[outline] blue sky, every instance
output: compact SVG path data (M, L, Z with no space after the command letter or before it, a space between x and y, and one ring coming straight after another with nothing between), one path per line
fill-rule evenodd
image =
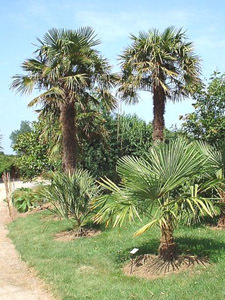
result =
M225 2L221 0L210 1L196 0L183 1L141 0L137 1L117 0L112 1L94 0L45 0L12 0L8 1L0 0L0 18L1 22L0 31L1 40L0 59L0 132L3 136L2 145L6 154L11 152L9 136L12 131L19 128L21 120L36 120L36 114L27 105L32 96L23 96L15 95L9 88L13 74L21 73L20 65L27 58L31 57L34 50L37 37L42 38L45 32L53 27L73 29L88 25L94 28L102 42L98 48L110 61L114 65L118 65L117 56L129 43L129 33L137 34L141 30L156 28L162 30L171 25L187 30L187 36L195 44L195 52L202 58L202 75L206 80L215 69L225 72ZM179 124L179 115L192 111L191 99L177 104L168 103L166 109L166 126L169 127L173 124ZM123 104L123 110L128 113L135 113L147 121L152 121L152 103L150 94L141 93L142 100L138 105L126 107Z

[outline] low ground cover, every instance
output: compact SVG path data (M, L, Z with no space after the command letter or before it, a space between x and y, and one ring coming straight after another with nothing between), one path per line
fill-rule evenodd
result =
M223 230L213 230L205 225L193 228L187 227L181 227L175 231L175 238L179 246L179 252L203 257L207 256L210 263L208 267L199 266L186 271L151 280L125 276L122 269L130 260L129 251L135 247L140 249L138 254L156 254L159 244L159 232L157 228L139 237L133 238L133 232L139 228L141 224L135 224L119 228L103 230L101 234L90 238L84 237L68 242L61 242L54 239L55 234L67 230L72 230L71 222L51 218L50 212L39 212L17 220L10 224L10 237L14 242L23 260L36 269L39 275L51 286L54 293L64 300L83 299L100 300L112 300L127 299L134 300L165 299L169 300L180 299L186 300L193 299L225 299L224 273L225 269L225 236Z

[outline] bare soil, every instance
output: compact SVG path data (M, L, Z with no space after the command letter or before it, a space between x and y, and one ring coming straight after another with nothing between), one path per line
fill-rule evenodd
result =
M7 224L12 220L9 216L7 208L7 204L3 200L5 196L4 184L1 183L0 186L0 300L54 300L48 287L39 279L35 276L35 272L30 268L22 261L11 240L6 236L8 235ZM29 183L25 184L21 182L16 182L15 184L16 188L23 187L29 187L33 185ZM16 214L14 211L13 217L16 218Z
M66 242L74 240L81 237L91 237L99 235L101 232L100 230L93 228L87 228L89 229L84 229L81 234L73 230L69 231L66 231L55 234L54 239L61 242Z
M123 268L124 273L128 276L135 276L149 279L153 279L169 275L170 274L179 273L184 271L188 269L192 271L195 266L200 265L206 267L210 264L206 258L199 258L195 256L180 256L175 260L168 262L163 261L162 259L155 255L145 254L146 255L141 255L132 260L132 261Z

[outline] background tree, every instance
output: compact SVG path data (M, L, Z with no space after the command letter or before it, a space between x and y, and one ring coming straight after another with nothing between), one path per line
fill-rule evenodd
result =
M178 30L173 27L170 27L161 33L157 30L151 30L146 33L141 31L138 36L132 35L131 38L133 42L123 53L120 57L122 72L121 84L119 91L123 99L130 103L136 103L139 99L136 91L141 90L153 93L153 141L159 140L163 140L165 104L167 100L178 101L190 95L194 92L196 84L199 84L199 58L193 52L193 47L192 43L188 41L184 32L180 29Z
M12 177L15 177L17 174L18 170L16 170L15 165L15 156L13 155L6 155L2 152L0 152L0 178L1 178L4 172L10 172Z
M28 121L21 121L20 128L17 130L12 131L12 132L9 138L11 139L11 145L13 148L14 144L16 144L18 136L22 134L28 133L32 131L30 124L30 122Z
M27 180L31 180L36 177L52 169L59 168L59 162L56 160L54 161L49 158L48 154L48 150L49 144L41 136L43 128L43 123L39 122L33 122L31 126L31 132L24 133L19 135L16 142L12 148L17 152L18 155L15 161L15 163L19 171L21 177Z
M215 72L211 77L209 83L206 85L202 85L197 92L194 97L195 103L193 104L195 111L180 117L184 121L182 125L182 129L187 136L191 138L205 141L212 145L220 141L225 139L225 85L224 76L217 72Z
M81 166L89 170L98 178L103 176L107 176L113 180L118 181L118 177L116 169L117 160L125 155L135 155L139 157L144 155L145 152L148 151L152 143L151 135L152 131L152 125L147 123L136 116L111 114L107 112L103 112L104 122L102 125L105 136L95 135L93 139L83 139L82 154Z
M54 101L60 111L60 125L62 133L62 151L63 157L62 159L64 167L67 172L76 170L76 151L77 147L75 121L76 115L76 104L81 102L84 106L88 100L95 100L91 93L96 92L107 103L109 107L113 107L115 100L108 91L113 82L111 74L111 69L106 59L101 56L93 47L101 43L96 38L94 31L89 27L83 27L77 30L64 30L50 29L44 36L43 40L38 40L40 44L37 48L35 59L28 59L21 65L27 75L15 75L12 85L12 88L22 93L31 93L35 87L44 92L32 100L29 105L31 106L38 103L45 107L49 101Z

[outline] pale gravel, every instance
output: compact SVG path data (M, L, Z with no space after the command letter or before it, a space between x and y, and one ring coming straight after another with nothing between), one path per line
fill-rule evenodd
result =
M53 300L55 299L42 281L36 277L33 270L32 270L22 261L11 240L7 237L8 233L7 225L10 221L10 216L9 218L6 202L2 200L5 198L5 193L4 184L0 182L0 300ZM15 182L15 188L24 187L30 187L35 184L29 183L25 184L19 181Z

